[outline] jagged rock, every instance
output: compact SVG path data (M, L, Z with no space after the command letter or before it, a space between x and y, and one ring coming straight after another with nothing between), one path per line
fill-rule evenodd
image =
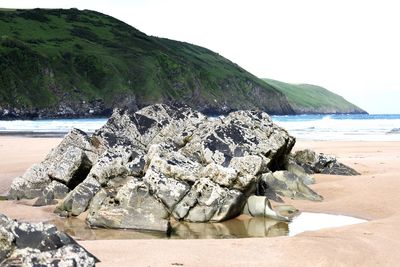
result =
M321 153L317 154L318 153L308 149L296 151L293 156L294 161L299 165L304 168L305 171L310 174L317 173L339 175L359 175L359 173L353 169L337 161L335 157L327 155Z
M213 163L228 167L232 158L250 155L257 155L263 159L263 166L267 167L273 170L278 169L283 162L286 156L292 148L295 142L294 138L289 135L285 130L275 125L267 114L263 112L249 111L238 111L230 113L227 117L220 120L212 121L202 125L198 130L193 133L189 142L181 149L183 154L189 157L194 158L198 161L206 164Z
M283 196L288 197L295 199L307 199L313 201L322 201L323 198L303 183L303 178L287 171L278 171L271 173L266 173L261 176L261 181L265 184L264 188L264 192L260 192L266 196L270 199L280 202L283 202L279 196Z
M61 213L63 210L75 216L77 216L83 212L88 208L90 202L93 197L101 188L100 183L96 179L92 177L88 177L65 197L62 202L60 202L56 209L56 212Z
M243 210L243 214L251 215L251 216L255 217L259 216L263 217L267 217L273 219L281 221L289 221L289 218L286 217L281 215L272 209L272 207L267 197L263 196L257 196L253 195L248 198Z
M10 199L16 199L27 198L29 199L37 197L41 195L43 190L51 181L47 174L47 168L41 164L35 164L30 167L23 175L14 179L11 185L10 192L9 190L8 197Z
M61 183L56 181L52 181L44 190L34 204L34 206L42 206L54 204L56 203L55 199L62 199L67 195L70 190L67 186Z
M53 225L41 223L34 224L28 223L19 223L10 219L0 213L0 265L3 266L88 266L94 266L98 259L88 252L74 241L71 237L64 233L57 230Z
M115 228L134 229L152 230L170 232L169 213L165 206L153 196L148 185L136 178L131 177L116 193L112 188L111 190L103 189L98 192L94 198L90 206L87 219L88 224L93 227Z
M87 177L92 177L96 179L100 184L104 185L111 179L115 177L131 175L138 175L142 174L145 166L144 154L145 153L138 148L129 146L127 147L120 146L116 146L105 151L99 158L97 162L96 162Z
M91 168L93 162L97 161L97 152L92 146L89 137L83 132L77 129L72 129L65 137L61 143L47 155L44 161L39 164L34 165L21 176L13 180L9 194L10 199L31 198L40 197L49 183L54 180L65 184L72 190L85 179Z
M15 245L14 242L15 238L14 235L2 226L0 226L0 263L1 265L2 261L9 257L14 249L15 249Z
M284 168L295 141L285 130L275 125L266 113L259 111L238 111L216 120L209 120L202 114L187 107L173 107L161 104L146 107L136 112L116 110L104 126L94 133L91 138L77 130L73 130L56 149L52 151L42 164L45 184L52 180L61 182L72 189L56 209L63 215L79 215L89 207L87 222L93 227L130 228L169 231L169 216L173 217L177 220L196 222L217 222L233 218L241 213L248 197L255 193L262 176L266 173ZM43 202L50 202L51 196ZM44 189L41 185L34 188ZM290 187L294 193L297 189Z
M206 117L202 114L187 107L173 107L163 104L158 104L146 107L134 113L116 109L106 124L100 129L94 133L93 138L100 147L106 148L113 147L117 145L128 146L135 145L146 150L150 144L162 143L169 138L174 141L179 145L184 145L189 137L190 138L191 132L195 131L200 123L206 121Z
M243 193L237 190L233 189L230 190L225 187L222 187L216 183L207 178L199 178L193 185L191 189L175 207L173 214L175 218L182 219L193 222L205 222L209 221L216 222L226 220L234 217L240 214L243 208L245 200L246 199Z

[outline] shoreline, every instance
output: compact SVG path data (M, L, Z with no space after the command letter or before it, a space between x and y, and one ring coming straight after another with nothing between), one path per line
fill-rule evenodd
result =
M343 163L358 170L362 175L352 176L315 175L316 183L310 187L324 197L324 201L318 202L285 199L285 204L291 204L302 211L346 215L369 220L365 223L302 233L293 237L226 239L151 240L147 239L77 241L102 261L98 266L249 266L330 266L335 265L358 266L370 266L374 265L395 266L400 260L400 255L396 252L400 246L400 231L397 226L400 221L400 196L397 190L400 186L398 175L400 171L400 142L392 141L315 141L297 140L295 149L309 148L319 152L335 155ZM32 164L43 160L47 153L63 139L57 138L32 138L8 136L0 136L0 194L7 190L13 178L21 174ZM56 216L52 212L52 206L36 208L27 206L29 201L0 201L0 211L13 218L33 221L50 220Z

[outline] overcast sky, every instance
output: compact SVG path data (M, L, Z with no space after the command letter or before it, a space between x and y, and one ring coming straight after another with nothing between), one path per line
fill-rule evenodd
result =
M0 7L35 8L68 8L72 7L95 10L111 15L130 24L146 34L188 42L206 47L233 61L260 78L265 77L293 83L309 83L323 86L372 113L400 113L400 1L378 0L374 1L340 0L325 1L319 0L240 0L107 0L58 0L9 0L0 0Z

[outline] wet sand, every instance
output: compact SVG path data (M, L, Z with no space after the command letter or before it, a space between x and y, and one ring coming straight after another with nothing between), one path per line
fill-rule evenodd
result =
M400 259L400 206L400 142L370 142L298 141L295 148L310 148L320 152L336 155L340 161L358 170L363 175L350 177L340 176L316 175L317 183L311 187L326 198L323 202L294 201L287 199L286 202L294 205L302 211L342 214L370 220L369 222L356 225L306 232L293 237L203 240L112 240L78 241L102 261L98 266L309 266L398 266ZM6 192L14 176L21 174L33 163L41 161L50 149L62 139L53 138L41 139L17 137L0 137L0 193ZM35 208L28 206L29 202L0 201L0 212L17 219L36 221L53 219L52 207Z

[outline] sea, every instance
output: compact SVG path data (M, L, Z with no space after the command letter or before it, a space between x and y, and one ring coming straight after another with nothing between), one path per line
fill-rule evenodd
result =
M361 141L400 141L400 114L344 114L342 115L299 115L271 116L272 120L277 124L288 130L289 133L298 139L311 140L338 140ZM82 130L90 134L105 124L107 120L106 118L97 118L95 119L58 119L36 120L22 120L0 121L0 135L26 135L35 137L50 136L61 137L74 127Z

